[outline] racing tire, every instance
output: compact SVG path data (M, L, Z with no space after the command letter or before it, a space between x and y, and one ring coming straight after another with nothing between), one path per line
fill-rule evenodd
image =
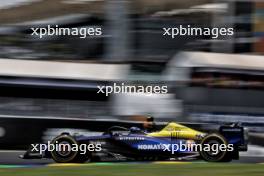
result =
M80 152L71 150L73 146L79 146L77 141L71 136L66 134L61 134L63 135L58 136L52 140L51 144L58 145L58 146L61 144L66 144L65 147L67 148L62 148L64 149L68 149L68 152L67 150L65 151L56 150L51 151L51 156L54 161L58 163L83 163L89 160L89 161L91 160L91 156L89 152L85 154L80 154ZM67 147L66 146L70 146L70 148Z
M223 144L227 146L228 144L227 140L221 135L219 134L214 133L206 136L201 140L201 144L202 148L200 152L200 156L206 161L211 162L230 162L232 159L230 152L226 151L220 151L219 149L219 145ZM212 146L213 144L217 144L218 146L218 150L217 152L213 151L211 151L212 150ZM205 147L207 147L210 146L210 150L210 151L205 151Z

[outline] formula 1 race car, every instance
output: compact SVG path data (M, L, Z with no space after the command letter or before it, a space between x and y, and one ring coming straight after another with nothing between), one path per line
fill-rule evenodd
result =
M95 161L101 161L105 158L120 161L141 161L162 160L193 159L202 159L211 162L227 162L233 159L239 159L239 151L247 151L247 146L248 134L246 129L238 125L227 125L221 126L217 133L207 133L198 131L177 123L168 123L163 129L157 132L146 133L146 132L136 127L132 127L129 129L118 126L114 126L105 131L103 134L96 136L72 135L65 133L63 133L55 138L48 144L53 146L53 150L48 150L47 143L44 147L45 151L39 152L43 147L33 150L32 147L21 157L25 159L44 158L52 158L55 162L64 163ZM54 148L54 146L64 145L63 149ZM78 148L77 150L73 150L74 146Z

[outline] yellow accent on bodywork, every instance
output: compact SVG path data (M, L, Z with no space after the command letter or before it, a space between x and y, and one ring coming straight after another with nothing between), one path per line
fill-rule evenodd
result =
M183 139L189 139L198 140L205 136L206 133L201 132L190 128L180 124L171 122L173 123L170 123L161 130L162 131L157 132L153 132L148 134L147 136L156 137L173 137Z

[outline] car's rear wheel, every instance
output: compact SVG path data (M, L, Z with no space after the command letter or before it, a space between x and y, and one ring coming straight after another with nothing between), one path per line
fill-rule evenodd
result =
M90 154L87 150L87 153L85 154L80 154L79 149L79 145L77 141L71 136L66 134L63 134L59 136L52 140L51 144L52 144L57 147L53 150L51 152L52 159L56 162L61 163L82 163L87 161L91 159Z
M220 145L225 145L227 148L228 143L227 141L222 135L218 134L209 134L203 138L201 142L202 148L200 152L201 157L206 161L213 162L224 162L231 161L232 159L227 150L220 150Z

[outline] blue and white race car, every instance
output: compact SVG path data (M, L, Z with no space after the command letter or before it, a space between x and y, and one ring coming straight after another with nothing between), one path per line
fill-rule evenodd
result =
M234 159L239 159L239 151L247 151L247 144L248 134L246 129L238 125L229 125L221 126L217 133L208 133L199 131L177 123L168 123L161 131L147 133L136 127L132 127L129 129L118 126L114 126L110 128L102 134L97 136L71 135L68 133L63 133L53 139L50 143L40 146L33 146L21 157L25 159L44 158L52 158L55 162L64 163L86 162L108 160L106 159L114 160L137 161L163 160L192 159L201 159L212 162L217 162L230 161Z

